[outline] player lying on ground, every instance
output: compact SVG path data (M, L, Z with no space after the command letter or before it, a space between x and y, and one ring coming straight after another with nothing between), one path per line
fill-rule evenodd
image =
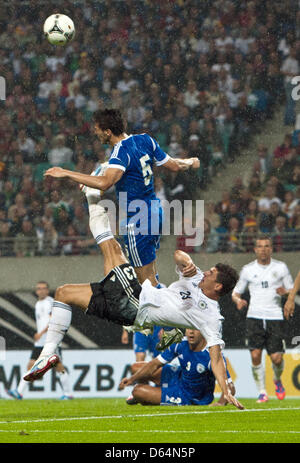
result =
M220 264L203 273L196 267L189 255L181 251L176 251L174 255L179 276L179 280L166 288L156 289L148 279L140 286L133 267L128 263L118 242L114 238L104 241L100 245L104 258L104 269L105 277L101 282L75 285L64 285L56 290L51 319L49 325L46 342L40 357L33 367L29 374L24 377L25 380L32 381L39 378L59 360L54 353L58 345L62 340L71 323L72 313L72 305L81 308L86 314L96 316L126 326L134 325L137 329L150 327L154 325L167 326L200 330L207 342L211 359L212 369L226 400L239 408L244 408L232 395L228 387L226 371L221 353L221 348L224 344L221 335L221 322L223 318L220 313L218 301L221 296L231 291L235 285L238 278L237 272L228 265ZM97 229L96 223L109 222L105 209L97 202L92 210L91 225Z
M299 271L294 282L294 286L293 287L290 291L286 302L284 306L284 315L287 320L291 317L293 317L294 312L295 308L295 298L297 294L300 289L300 271Z
M138 362L132 365L131 369L133 374L130 378L124 378L119 385L119 389L138 383L134 388L132 392L133 400L127 401L130 405L140 403L144 405L210 405L214 398L215 378L212 372L209 352L206 346L206 341L199 330L192 330L186 329L186 338L180 343L174 344L165 351L149 362ZM235 389L227 369L228 386L233 396L235 393ZM216 404L218 405L226 405L227 403L223 395ZM175 358L179 359L180 365L174 365L170 364ZM156 387L144 383L150 381L155 383Z

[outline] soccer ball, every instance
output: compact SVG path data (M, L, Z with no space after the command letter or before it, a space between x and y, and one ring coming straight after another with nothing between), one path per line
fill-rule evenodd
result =
M73 21L67 16L62 14L53 14L47 18L44 24L43 28L45 36L51 44L56 45L65 45L72 40L75 34L75 29Z

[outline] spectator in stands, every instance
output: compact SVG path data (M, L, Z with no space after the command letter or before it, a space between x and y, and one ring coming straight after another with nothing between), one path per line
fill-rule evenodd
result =
M77 243L78 241L78 233L74 226L70 223L67 227L66 232L64 232L64 236L59 239L60 254L65 255L76 255L80 253L80 245L79 247Z
M285 157L283 166L284 174L284 184L288 184L293 174L294 169L297 163L297 159L298 157L297 152L295 147L292 147L289 152Z
M4 222L0 222L0 257L7 257L14 256L14 248L13 239L12 241L13 236L10 230L10 223L7 221L2 221Z
M48 158L48 160L51 166L63 166L67 165L72 162L73 158L73 152L69 147L65 146L65 136L61 134L60 134L55 137L53 144L53 148L49 151Z
M26 257L30 256L31 257L35 255L37 247L36 236L36 232L34 231L33 224L26 218L22 221L21 230L19 234L18 232L15 239L14 248L14 252L17 257Z
M276 201L272 201L274 202L271 202L269 210L261 213L260 220L260 228L263 233L268 233L272 232L275 226L277 217L283 217L287 220L287 216L283 211L282 213L281 207Z
M286 214L288 218L291 218L293 214L294 210L298 203L298 202L297 198L296 200L293 191L287 191L285 194L284 201L281 208L282 212Z
M288 226L288 222L286 217L279 215L276 219L274 228L272 234L273 248L275 252L291 251L293 247L293 242L290 238L289 233L290 230Z
M241 245L242 250L245 252L250 253L254 252L254 248L256 244L256 240L258 233L258 228L256 219L252 220L249 218L245 221L243 230L242 231L240 239Z
M288 180L288 183L291 184L296 185L300 185L300 163L298 162L294 167L292 174Z
M85 210L82 205L76 205L74 209L74 218L72 223L77 231L78 235L86 236L89 232L88 222L89 220Z
M220 201L217 203L215 211L220 215L221 219L221 224L223 227L223 216L228 213L229 213L230 202L230 192L228 191L223 191L221 201Z
M233 182L233 185L230 192L230 197L231 201L235 201L239 200L241 191L243 190L244 186L242 177L239 176L235 178Z
M281 70L284 76L284 82L286 97L286 104L284 120L285 125L293 125L295 122L295 101L292 96L293 85L291 81L293 77L299 75L299 63L297 57L297 51L295 47L291 47L289 50L289 53L287 57L284 61Z
M299 231L300 229L300 203L297 205L296 205L293 211L293 213L289 221L291 229Z
M257 148L257 152L258 158L254 165L254 172L257 173L262 181L267 177L270 171L271 167L272 158L271 157L268 153L268 151L267 147L261 144L259 144Z
M226 243L225 252L235 253L240 252L242 252L242 248L240 238L240 221L234 216L229 219L228 226L228 230Z
M259 175L258 175L254 173L250 179L248 187L248 189L250 193L254 199L259 199L257 198L261 197L262 191L262 186Z
M205 210L204 211L204 216L209 222L212 229L217 229L220 225L220 215L216 213L215 208L215 203L212 201L205 201L204 206Z
M257 228L260 214L258 206L258 201L255 199L250 199L249 203L244 215L243 226L246 227L255 226L253 225L254 223Z
M276 202L277 202L280 208L282 204L280 199L276 196L276 191L274 186L272 185L267 185L265 191L265 197L264 195L261 199L260 198L258 203L260 212L269 212L270 210L271 203Z
M281 182L279 176L277 176L273 175L275 176L270 176L270 177L267 182L267 185L273 186L275 189L275 193L278 198L282 201L284 200L285 189L283 184Z
M204 232L203 243L199 246L195 247L195 252L200 252L213 253L218 251L219 243L219 239L220 239L219 235L214 228L212 228L210 223L208 219L204 218Z
M185 92L184 93L184 103L188 108L193 109L197 106L198 106L199 102L198 98L199 96L199 92L197 88L196 83L195 81L189 81L187 84L187 88Z
M277 158L281 158L285 159L286 157L289 153L293 146L292 143L292 135L288 133L288 134L285 135L283 143L277 147L274 151L274 157Z

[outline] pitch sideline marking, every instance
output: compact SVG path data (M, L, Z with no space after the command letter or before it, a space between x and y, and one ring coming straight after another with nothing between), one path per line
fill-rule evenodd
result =
M193 430L177 430L179 431L171 430L139 430L139 433L180 433L195 433L199 434L206 433L212 433L216 434L223 433L239 433L243 434L246 433L250 433L254 434L263 432L262 430L253 431L255 430L248 431L250 430L240 431L242 430L222 430L218 431L212 430L203 430L199 431ZM28 434L33 433L131 433L134 431L126 430L65 430L61 431L53 430L28 430ZM288 434L300 434L300 431L286 430L280 431L276 431L264 430L263 433L272 434L279 434L283 433ZM18 433L21 431L19 430L0 430L0 433Z
M186 415L199 415L203 414L224 413L224 414L231 413L237 413L239 410L226 410L212 411L207 410L203 411L177 412L150 414L121 415L103 416L75 417L61 418L55 418L31 420L5 421L0 421L0 424L19 424L45 422L73 421L93 420L110 419L134 418L136 419L140 417L159 417L163 416ZM258 412L294 410L300 410L300 407L290 407L286 408L276 408L256 409L252 409L240 410L239 412L245 413L250 412Z

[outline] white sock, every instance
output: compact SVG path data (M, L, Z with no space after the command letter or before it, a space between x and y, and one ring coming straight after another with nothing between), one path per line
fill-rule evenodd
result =
M98 244L114 237L113 233L112 233L108 215L105 209L99 202L99 197L98 199L93 196L87 197L89 207L89 217L90 215L89 223L90 229L93 236L97 244Z
M17 391L23 396L29 384L28 381L23 380L25 379L21 379L17 388Z
M58 372L58 374L63 392L65 396L71 396L70 387L70 380L69 382L70 377L66 370L63 372Z
M54 301L53 304L52 312L49 323L46 340L44 347L41 353L41 356L46 356L54 354L58 346L62 340L64 336L68 330L71 323L72 315L72 308L67 304L58 301Z
M266 394L265 385L265 372L264 368L262 364L256 366L252 365L252 372L254 380L258 390L259 394L263 394L262 393Z
M283 359L280 365L277 365L272 362L272 366L274 374L274 381L276 381L280 380L282 373L284 369L284 361Z

